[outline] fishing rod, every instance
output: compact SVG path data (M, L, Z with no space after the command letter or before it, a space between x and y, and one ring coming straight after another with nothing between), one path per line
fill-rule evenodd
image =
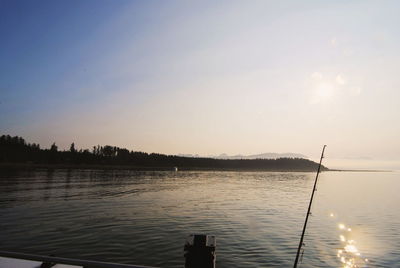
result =
M302 248L303 244L303 241L307 225L309 216L311 213L311 208L315 191L316 191L316 187L318 179L318 176L320 172L322 161L322 160L324 157L324 153L326 146L327 145L324 145L322 151L318 168L314 184L310 199L309 205L304 224L300 240L297 251L295 262L293 267L296 268L299 260L300 252Z

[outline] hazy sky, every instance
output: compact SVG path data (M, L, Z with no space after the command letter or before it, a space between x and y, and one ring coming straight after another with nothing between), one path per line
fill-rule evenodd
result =
M186 153L205 155L225 153L230 154L252 154L268 152L290 152L301 153L313 158L318 157L323 144L328 144L327 159L340 158L344 166L359 160L376 163L367 167L400 167L400 1L131 1L14 1L0 0L0 134L20 135L47 148L54 141L62 148L74 141L78 147L89 148L98 144L109 144L136 150L171 154Z

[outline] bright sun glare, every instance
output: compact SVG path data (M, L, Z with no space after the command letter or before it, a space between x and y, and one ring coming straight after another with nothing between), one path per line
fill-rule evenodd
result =
M332 98L334 94L334 87L333 85L329 83L324 82L317 85L315 91L316 98L321 101L324 100L326 100Z

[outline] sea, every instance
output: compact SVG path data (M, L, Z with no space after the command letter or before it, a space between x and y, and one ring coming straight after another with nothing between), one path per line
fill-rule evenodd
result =
M292 267L294 261L316 173L288 172L169 171L91 170L67 169L38 169L21 171L0 170L0 250L121 263L163 267L184 267L184 244L189 234L207 234L216 236L216 268L249 267ZM400 267L400 172L353 172L325 171L320 175L304 239L298 267Z

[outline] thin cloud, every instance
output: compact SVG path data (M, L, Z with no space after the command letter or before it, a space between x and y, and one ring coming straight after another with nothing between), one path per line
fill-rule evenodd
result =
M337 45L337 39L338 38L334 37L330 40L332 41L330 42L333 47L336 47Z
M323 77L321 73L317 72L313 72L315 73L311 74L311 78L314 80L322 80Z
M353 96L357 96L361 94L362 90L362 88L358 86L355 86L350 88L350 92Z
M345 85L347 82L342 75L341 76L340 74L336 76L336 80L335 78L337 84L341 85Z

